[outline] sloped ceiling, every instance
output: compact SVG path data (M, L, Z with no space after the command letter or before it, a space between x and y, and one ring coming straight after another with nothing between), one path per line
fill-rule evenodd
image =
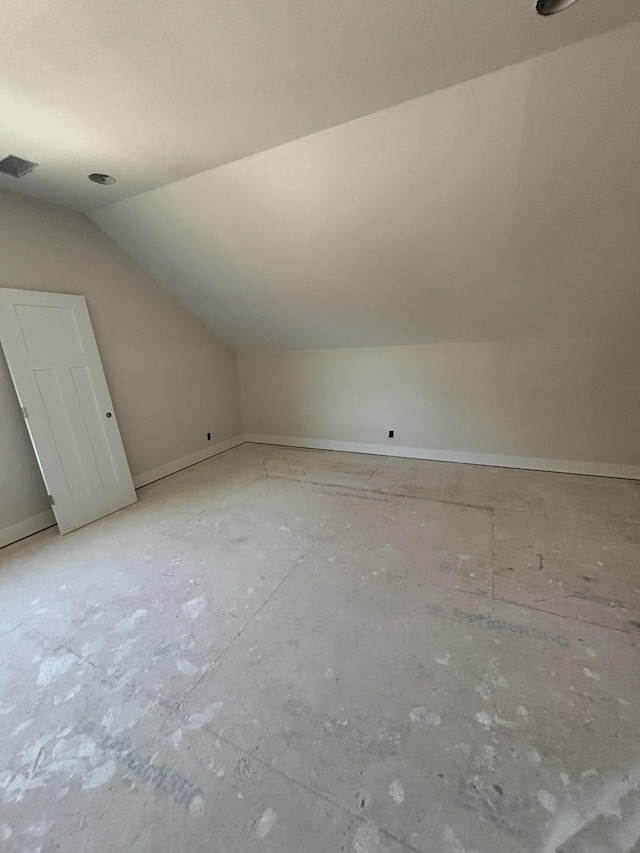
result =
M534 12L535 0L178 0L82 0L3 0L0 37L0 158L11 153L40 163L39 169L21 180L0 176L0 186L86 211L376 111L640 20L639 0L582 0L561 15L543 19ZM86 180L90 172L112 173L118 182L107 189Z
M91 218L201 317L212 329L238 350L334 348L458 341L640 334L640 25L636 24L318 133L95 211Z

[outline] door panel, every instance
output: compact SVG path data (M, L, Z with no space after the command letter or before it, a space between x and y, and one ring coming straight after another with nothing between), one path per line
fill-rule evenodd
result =
M0 288L0 339L9 367L47 490L53 498L53 508L61 533L67 532L134 502L136 496L84 297Z

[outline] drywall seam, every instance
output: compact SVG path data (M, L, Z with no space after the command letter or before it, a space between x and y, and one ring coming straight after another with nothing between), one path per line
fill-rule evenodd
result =
M245 438L247 442L305 448L352 452L388 456L511 468L640 480L640 466L525 457L509 456L461 451L454 451L384 445L355 442L254 434L246 434Z
M55 518L51 509L34 516L29 517L13 525L0 529L0 548L5 546L55 525Z
M240 434L176 460L170 462L144 473L133 477L134 486L137 489L219 454L240 445L245 442L245 434Z

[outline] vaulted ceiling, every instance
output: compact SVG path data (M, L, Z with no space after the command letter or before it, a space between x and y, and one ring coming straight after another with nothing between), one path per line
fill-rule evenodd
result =
M298 140L96 211L91 217L236 349L301 349L411 344L444 341L640 335L640 109L640 23Z
M231 0L84 4L82 11L58 0L43 6L31 0L10 0L0 32L1 155L12 153L41 163L37 171L19 180L0 176L0 185L82 210L237 350L378 346L443 341L624 335L640 333L640 169L638 163L640 67L640 6L636 0L583 0L555 17L536 16L533 0L448 0L441 2L398 0L270 0L266 3ZM117 184L100 188L86 179L92 171L114 174Z
M39 170L20 180L0 176L1 186L86 211L493 71L640 19L638 0L582 0L561 15L543 19L534 12L535 0L179 0L86 0L81 4L60 0L3 0L0 37L0 159L10 153L40 163ZM118 183L106 189L86 180L92 171L114 175Z

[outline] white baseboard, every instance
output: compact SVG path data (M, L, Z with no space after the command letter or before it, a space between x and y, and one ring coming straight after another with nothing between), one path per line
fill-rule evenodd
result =
M52 510L47 510L39 514L28 518L18 523L2 529L0 529L0 548L41 531L56 524Z
M245 436L241 434L179 459L175 460L157 468L132 478L136 489L212 457L232 448L245 443ZM42 530L55 525L55 517L50 509L38 515L33 516L9 527L0 529L0 548L27 537Z
M245 442L245 436L241 434L181 458L164 464L155 469L133 477L134 486L137 489L212 457L235 447Z
M216 455L244 443L246 438L241 434L179 459L132 478L136 489ZM0 529L0 548L27 537L42 530L55 525L55 517L50 509L38 515L33 516L9 527Z
M247 442L270 445L349 452L384 456L409 458L511 468L640 480L640 466L497 455L459 451L452 451L339 441L256 434L241 434L132 478L136 489L177 472ZM48 510L0 530L0 548L50 527L56 523L52 510Z
M595 476L640 480L640 466L525 457L521 457L459 451L452 451L352 442L254 434L245 434L246 442L304 448L342 451L378 455L462 463L478 465L588 475Z

